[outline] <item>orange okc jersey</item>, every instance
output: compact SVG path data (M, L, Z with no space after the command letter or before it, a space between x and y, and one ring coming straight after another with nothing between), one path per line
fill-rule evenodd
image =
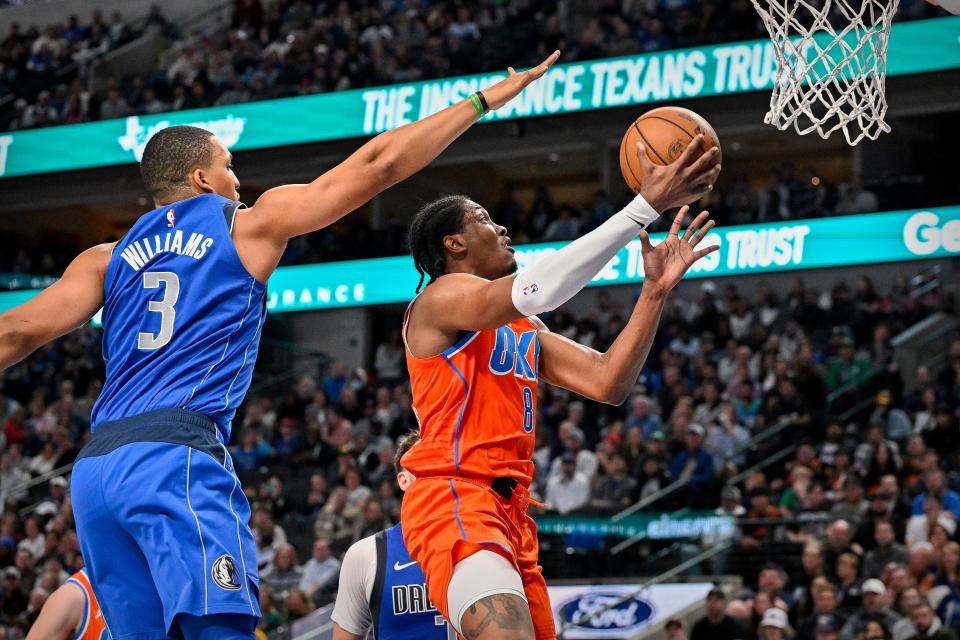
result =
M416 358L406 348L406 356L412 387L413 407L420 424L420 440L403 458L402 465L417 477L440 476L457 476L487 481L500 476L510 476L528 488L533 476L534 429L537 406L539 344L536 327L525 317L493 330L468 332L455 344L438 355L427 358ZM409 307L402 330L405 341Z
M67 581L75 584L81 588L85 597L84 612L79 627L73 631L72 640L108 640L110 636L98 602L86 572L82 569L70 577Z

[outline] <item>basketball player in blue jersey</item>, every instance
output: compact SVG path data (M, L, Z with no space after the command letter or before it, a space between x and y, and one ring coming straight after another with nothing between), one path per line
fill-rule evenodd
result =
M147 142L140 171L157 208L141 217L120 242L89 248L71 263L60 280L29 301L0 316L0 370L14 364L45 343L85 323L102 307L107 380L92 413L92 438L79 455L73 471L73 509L89 576L113 640L252 638L259 613L254 539L247 524L250 511L227 452L232 418L250 383L265 313L266 281L277 265L289 239L328 226L390 186L420 170L487 111L502 106L547 71L559 55L557 51L537 67L510 77L435 115L376 137L339 165L309 184L283 186L266 191L249 209L241 206L230 151L216 138L202 129L180 126L162 130Z
M334 623L332 640L362 640L370 635L371 640L456 640L457 635L429 600L424 573L417 563L411 559L404 543L401 524L354 543L345 554L341 568L336 603L331 617ZM413 432L403 437L398 444L394 460L399 488L404 492L416 478L400 466L400 459L419 439L419 433Z

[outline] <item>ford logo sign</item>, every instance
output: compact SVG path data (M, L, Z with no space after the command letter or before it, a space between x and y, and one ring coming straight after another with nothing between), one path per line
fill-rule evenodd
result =
M558 609L561 620L568 625L581 630L604 631L616 630L625 632L636 630L652 618L654 611L653 605L637 595L625 600L626 594L599 591L576 596L562 603Z

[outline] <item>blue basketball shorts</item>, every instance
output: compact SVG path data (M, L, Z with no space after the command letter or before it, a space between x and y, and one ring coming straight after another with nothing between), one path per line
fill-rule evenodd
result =
M80 544L90 579L113 640L150 640L180 635L175 622L177 614L200 616L231 613L259 618L258 581L254 539L248 525L251 510L214 423L200 413L168 408L100 425L74 464L71 495Z

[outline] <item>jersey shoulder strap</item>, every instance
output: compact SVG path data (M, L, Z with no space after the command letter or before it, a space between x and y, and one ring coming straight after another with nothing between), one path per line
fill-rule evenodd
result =
M377 557L376 568L376 572L370 599L370 608L373 625L373 640L380 637L379 631L380 615L383 598L383 589L385 580L387 565L387 541L386 530L375 533L376 557Z
M229 234L231 237L235 221L236 215L239 209L247 207L242 202L231 200L227 200L223 205L222 210Z

